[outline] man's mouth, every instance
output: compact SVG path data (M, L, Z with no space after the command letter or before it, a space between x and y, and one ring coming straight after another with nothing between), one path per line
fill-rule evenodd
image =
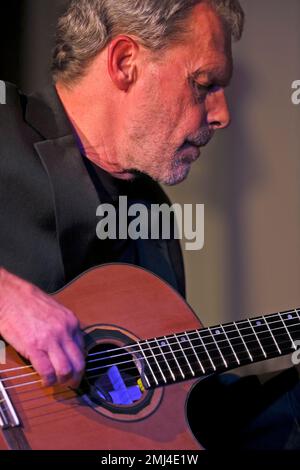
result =
M200 155L200 147L192 144L188 142L185 142L180 148L180 154L182 155L180 159L183 162L188 163L192 163L198 159Z

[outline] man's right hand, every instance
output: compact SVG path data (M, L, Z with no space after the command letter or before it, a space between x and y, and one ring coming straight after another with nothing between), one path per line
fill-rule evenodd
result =
M53 385L57 383L67 383L74 387L79 384L85 367L84 350L84 344L78 321L72 312L57 302L38 288L1 268L0 269L0 334L16 351L29 360L36 371L41 377L46 386Z

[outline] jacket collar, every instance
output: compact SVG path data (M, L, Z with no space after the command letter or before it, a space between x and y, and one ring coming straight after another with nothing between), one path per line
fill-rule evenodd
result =
M65 110L54 85L53 84L49 84L39 91L32 94L27 97L27 101L25 113L25 119L29 125L30 125L43 137L50 140L73 134L71 124L66 114ZM75 137L74 139L74 145L75 143Z
M49 179L52 192L57 234L62 258L65 283L81 273L86 262L91 244L95 243L97 219L96 211L100 201L98 195L86 169L70 122L54 85L48 85L40 91L28 96L26 100L25 121L40 134L41 139L33 145L44 167Z

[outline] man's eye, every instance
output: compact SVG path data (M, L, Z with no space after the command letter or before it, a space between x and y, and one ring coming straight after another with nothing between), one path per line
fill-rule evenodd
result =
M203 85L205 84L198 84L197 82L196 86L198 91L202 93L204 92L207 93L213 92L217 90L218 88L219 87L213 84L209 84Z
M194 94L197 101L201 103L205 100L208 94L214 93L220 89L220 86L216 85L215 83L205 84L200 84L196 82L194 82Z

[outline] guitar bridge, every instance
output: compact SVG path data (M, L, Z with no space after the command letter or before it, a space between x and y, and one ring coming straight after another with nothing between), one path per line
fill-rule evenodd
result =
M20 423L11 401L0 378L0 428L4 429L12 428L16 427L20 425Z

